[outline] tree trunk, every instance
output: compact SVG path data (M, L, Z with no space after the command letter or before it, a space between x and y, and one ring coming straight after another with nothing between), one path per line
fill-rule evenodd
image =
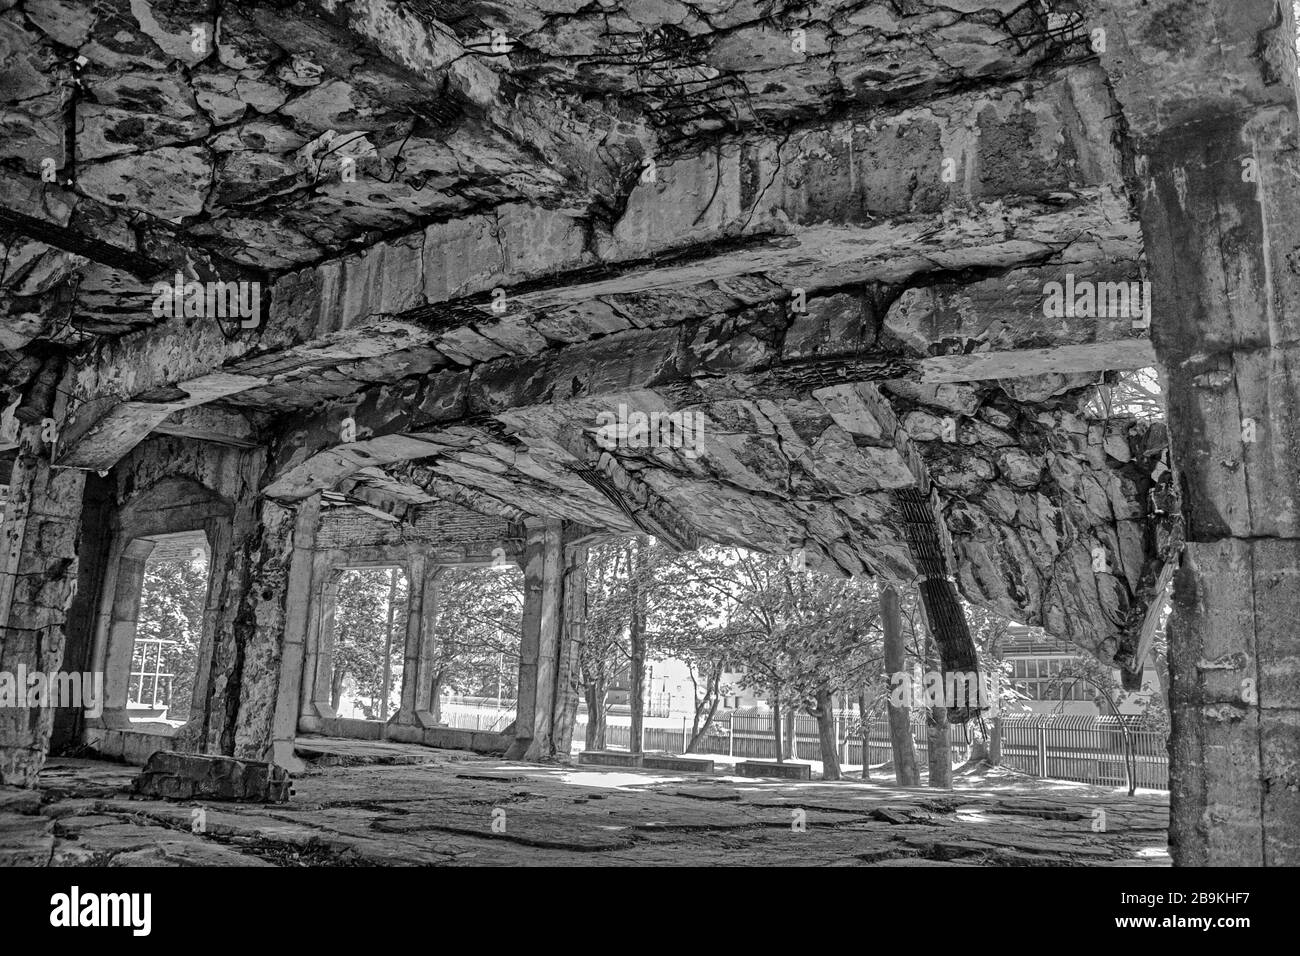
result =
M343 686L346 675L346 669L341 666L336 666L333 671L331 679L331 689L330 694L331 706L335 714L337 714L341 701Z
M786 712L786 722L784 730L784 743L783 752L786 759L797 760L796 739L797 724L795 707L791 705Z
M776 759L778 763L784 762L783 753L782 726L779 689L774 689L771 703L773 719L773 729Z
M818 688L816 698L819 741L823 766L823 781L839 780L841 776L835 720L834 697L829 688L823 686Z
M896 707L891 696L888 708L892 752L896 782L900 786L913 787L921 785L910 723L910 707L905 704ZM881 608L884 638L885 671L892 690L894 676L906 673L906 658L899 598L895 588L887 587L881 591Z
M630 731L629 752L633 754L642 752L642 742L644 722L645 700L644 672L645 668L644 645L639 626L634 625L631 631L631 639L632 653L631 657L629 698L631 727Z
M642 752L642 739L644 723L645 693L644 679L645 675L645 595L638 576L645 560L643 549L646 545L643 538L637 537L635 562L629 557L631 600L631 618L629 630L630 652L630 682L629 699L631 718L629 752L635 754Z
M929 785L931 788L952 789L952 766L950 728L947 708L942 706L928 708L927 721Z
M868 721L867 694L863 691L858 694L858 701L860 720L863 765L862 770L862 780L870 780L869 725Z
M952 789L952 763L951 734L946 696L944 694L937 705L932 704L927 707L926 717L928 748L928 784L930 788ZM926 647L927 671L931 673L938 672L937 650L928 629L927 623Z
M442 675L440 672L433 680L431 691L430 706L430 712L435 724L441 724L441 695Z
M703 724L700 723L701 707L696 708L693 722L691 738L685 749L686 754L692 753L699 742L708 732L713 722L720 703L719 687L720 679L720 668L714 667L712 676L707 683L706 695L702 704L707 704L707 709L704 714Z
M585 749L590 750L604 750L606 746L606 724L604 703L606 693L603 681L593 681L585 683L584 692L588 715L585 738Z

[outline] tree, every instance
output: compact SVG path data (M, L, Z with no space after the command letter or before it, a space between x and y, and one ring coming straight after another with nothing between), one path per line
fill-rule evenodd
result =
M652 640L664 655L686 663L693 690L693 712L691 733L684 748L690 754L709 733L724 695L734 692L733 687L721 681L732 649L725 619L732 600L724 549L707 547L696 551L677 555L657 567L654 609L651 621Z
M888 711L895 779L899 786L912 787L919 786L920 780L911 728L910 709L906 702L897 703L891 698ZM885 670L892 689L899 675L911 675L906 660L906 648L899 595L893 587L886 587L882 594L882 617L883 621Z
M784 761L783 731L793 731L793 720L783 720L783 711L808 713L817 718L826 779L837 779L840 770L835 697L878 678L881 656L878 597L874 581L836 577L793 569L785 559L734 548L706 547L687 554L672 554L652 539L634 538L592 547L589 558L587 640L583 650L584 691L588 702L587 748L603 747L603 701L607 679L626 659L632 688L632 746L637 747L641 696L637 677L651 651L685 661L694 690L693 726L685 748L691 752L708 732L727 688L721 678L729 663L747 669L746 685L762 691L771 702L778 761Z
M1109 419L1113 417L1129 417L1144 421L1164 420L1165 416L1164 398L1157 368L1144 368L1106 373L1103 382L1096 386L1094 393L1085 407L1085 412L1091 416Z
M927 731L928 785L933 788L952 789L952 763L951 732L948 709L951 702L941 693L936 703L933 699L927 703L926 723ZM925 672L927 681L942 671L937 643L934 638L923 605L918 602L918 612L924 624L925 658Z
M169 687L152 688L146 679L138 685L142 703L156 700L166 707L167 719L184 720L188 718L197 668L208 582L208 557L205 550L198 548L192 557L147 561L144 573L136 634L138 640L157 640L158 670L174 675ZM138 644L133 649L132 670L145 671L144 647Z
M366 719L378 719L387 709L380 701L385 691L385 671L388 666L389 626L397 619L389 612L406 607L407 584L405 575L388 568L354 568L343 571L338 582L334 630L334 652L331 685L331 703L336 710L340 706L346 679L350 677L355 685L359 705Z
M716 603L706 588L697 588L695 576L707 564L694 555L676 555L653 538L641 535L607 541L589 548L587 572L587 639L582 652L583 683L588 712L587 749L602 749L605 735L605 704L609 683L625 666L628 674L632 753L640 751L644 719L646 662L659 653L665 641L704 668L692 672L693 679L704 684L703 702L697 706L696 741L707 729L719 689L720 669L710 674L702 645L690 648L690 637L697 637L706 625L705 611ZM692 607L692 600L701 599L706 603Z
M523 602L523 578L518 566L508 565L503 567L441 568L437 574L438 610L434 631L432 706L435 719L440 719L441 695L445 687L462 694L479 692L486 686L496 687L500 682L502 695L514 696L517 678Z
M773 716L773 730L777 762L783 762L781 710L784 702L783 695L793 670L791 634L783 625L780 606L782 600L779 583L790 568L779 558L730 548L721 553L716 571L719 584L727 590L729 597L724 626L717 636L730 653L732 661L745 667L747 675L745 685L763 691L769 700Z
M746 666L754 684L767 693L773 713L773 730L778 763L783 761L782 707L806 712L818 719L825 779L838 779L839 769L834 695L861 683L871 669L879 667L878 606L874 581L858 578L836 578L810 570L798 570L781 557L736 550L723 551L714 573L729 597L725 624L717 634L731 659Z
M790 629L793 666L789 682L792 694L798 696L804 711L817 719L820 752L823 765L823 780L840 778L838 737L834 699L849 688L861 686L869 674L879 669L883 659L883 649L878 588L873 580L861 578L837 578L811 570L787 575L783 592L787 603L784 616L786 627Z
M1006 618L988 609L963 601L963 609L975 644L979 671L988 676L991 693L996 704L995 712L987 725L981 717L979 721L984 738L972 748L971 760L985 760L994 767L1001 764L1003 717L1004 712L1028 709L1021 703L1026 696L1015 687L1011 679L1011 664L1003 659L1003 642L1009 632L1011 622Z
M588 548L587 581L587 616L585 640L580 657L584 697L587 705L586 750L603 750L606 746L606 700L610 683L618 673L620 662L627 658L621 642L627 625L628 608L626 584L628 573L625 550L619 541L608 541Z

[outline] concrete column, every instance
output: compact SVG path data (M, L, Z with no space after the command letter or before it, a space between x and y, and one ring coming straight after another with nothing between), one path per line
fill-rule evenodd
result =
M299 703L306 660L306 640L312 606L311 596L315 554L313 546L319 524L321 495L317 494L299 503L294 519L290 563L285 596L283 637L280 648L279 679L272 722L272 759L274 763L291 771L303 769L303 765L294 752L294 741L298 730Z
M233 477L246 491L231 497L229 522L218 535L209 534L212 557L209 586L214 608L209 658L200 663L200 676L205 672L202 706L192 712L184 734L186 745L205 754L233 754L243 673L246 666L247 630L257 619L247 600L255 569L262 556L265 512L255 491L265 468L265 455L262 449L250 449L237 455Z
M561 640L557 663L556 694L553 711L553 752L559 756L570 755L574 728L581 690L581 655L585 640L586 618L586 582L587 548L582 546L564 548L565 564L563 575L563 614Z
M1138 200L1153 290L1153 342L1165 372L1173 458L1179 478L1187 543L1175 586L1170 634L1171 766L1171 848L1178 865L1294 865L1300 862L1300 635L1293 624L1300 615L1300 218L1300 128L1296 103L1295 32L1290 3L1272 0L1116 0L1095 6L1106 44L1102 57L1128 124L1130 185Z
M321 627L323 612L323 596L330 572L327 552L315 551L312 556L312 575L305 647L304 671L299 703L300 722L315 717L314 702L317 695L319 659L321 644Z
M303 715L312 719L329 719L337 717L331 698L331 686L334 657L335 625L339 584L342 573L341 569L330 569L316 588L315 609L310 620L314 642L314 652L312 666L314 677L309 701Z
M23 427L19 436L19 450L10 481L10 499L0 533L0 673L16 675L20 670L50 674L61 670L68 610L75 596L78 571L77 544L85 480L82 472L49 467L54 449L44 440L40 421ZM54 720L54 708L0 707L0 784L32 786L45 761Z
M178 747L201 749L204 743L202 731L203 725L202 715L208 699L212 672L213 647L221 611L220 592L217 570L228 565L233 521L225 517L204 519L203 527L209 548L209 565L202 630L188 722L175 737Z
M233 636L239 665L226 688L226 706L236 700L235 719L223 742L223 752L245 759L272 761L276 755L276 712L284 705L280 695L281 667L287 621L298 611L291 607L291 576L296 584L303 578L291 574L295 546L300 539L294 530L303 531L294 510L267 499L261 503L259 525L248 555L248 575L240 597L240 611L233 624ZM306 587L296 600L306 601ZM300 510L311 506L300 502Z
M110 520L113 508L113 486L108 478L86 473L78 547L78 573L76 595L70 605L65 629L67 633L62 668L67 673L91 673L102 670L95 658L96 625L108 580L107 569L113 538ZM90 718L82 708L56 709L50 744L51 751L59 752L82 743Z
M101 727L130 729L127 708L130 692L130 668L137 631L146 565L156 543L147 538L120 542L112 590L109 600L109 612L101 655L97 657L97 666L104 671L105 701L104 712L97 723Z
M424 554L413 554L407 565L409 600L405 643L401 705L388 723L397 725L424 728L437 726L432 711L433 669L436 663L435 628L438 610L438 575L440 568L427 560Z
M526 523L527 538L524 555L524 596L515 741L506 753L509 759L540 760L554 755L553 727L556 681L562 636L561 620L563 597L562 521L556 519L529 519Z

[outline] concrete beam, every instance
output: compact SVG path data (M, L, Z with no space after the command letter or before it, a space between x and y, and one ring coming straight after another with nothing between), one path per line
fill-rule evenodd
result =
M128 401L110 405L100 416L92 416L84 407L69 416L69 424L64 430L55 464L60 467L97 471L107 470L176 413L247 390L258 381L244 376L218 373L181 383L175 390L176 396L154 401Z
M874 336L870 319L851 297L835 296L822 320L825 333L813 329L809 335L829 335L839 322L854 322L842 339L813 349L792 343L803 318L797 315L785 334L784 356L761 344L771 314L754 309L748 328L743 315L729 320L725 329L709 323L686 323L681 328L635 329L525 357L503 357L464 371L434 373L421 380L376 387L332 410L304 418L283 434L276 455L276 477L265 493L288 501L314 492L368 464L396 461L393 433L404 433L414 457L448 452L446 431L486 416L502 417L515 410L545 405L590 418L637 393L660 392L678 405L723 383L738 393L813 393L831 381L844 384L908 379L925 382L955 382L1034 375L1148 367L1152 362L1151 348L1140 332L1116 330L1122 339L1050 349L996 351L1000 341L988 343L988 352L926 357L908 353L896 343L873 348L859 344L858 336ZM359 441L340 442L340 422L353 421ZM823 312L815 299L809 315L815 318Z

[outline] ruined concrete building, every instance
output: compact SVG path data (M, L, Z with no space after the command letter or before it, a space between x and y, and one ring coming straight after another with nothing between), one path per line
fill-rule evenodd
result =
M108 699L98 717L38 707L0 709L0 780L30 785L50 752L82 744L138 762L164 748L293 764L298 731L358 732L329 706L330 595L344 566L400 563L412 584L401 705L384 729L387 739L508 752L532 760L568 751L583 630L584 547L602 533L649 533L683 549L708 541L806 556L810 566L921 588L949 668L974 660L956 595L1069 640L1137 676L1167 593L1172 593L1172 849L1180 864L1293 864L1300 860L1300 660L1294 622L1300 610L1300 163L1293 14L1284 0L522 0L505 4L451 0L0 0L0 439L8 488L0 556L0 672L103 671ZM430 719L428 664L439 567L494 561L518 560L526 579L518 720L507 735L448 730ZM126 687L144 563L153 548L200 541L213 567L188 723L169 736L127 720ZM1160 368L1169 424L1089 416L1084 408L1108 373ZM667 441L606 440L602 426L676 412Z

